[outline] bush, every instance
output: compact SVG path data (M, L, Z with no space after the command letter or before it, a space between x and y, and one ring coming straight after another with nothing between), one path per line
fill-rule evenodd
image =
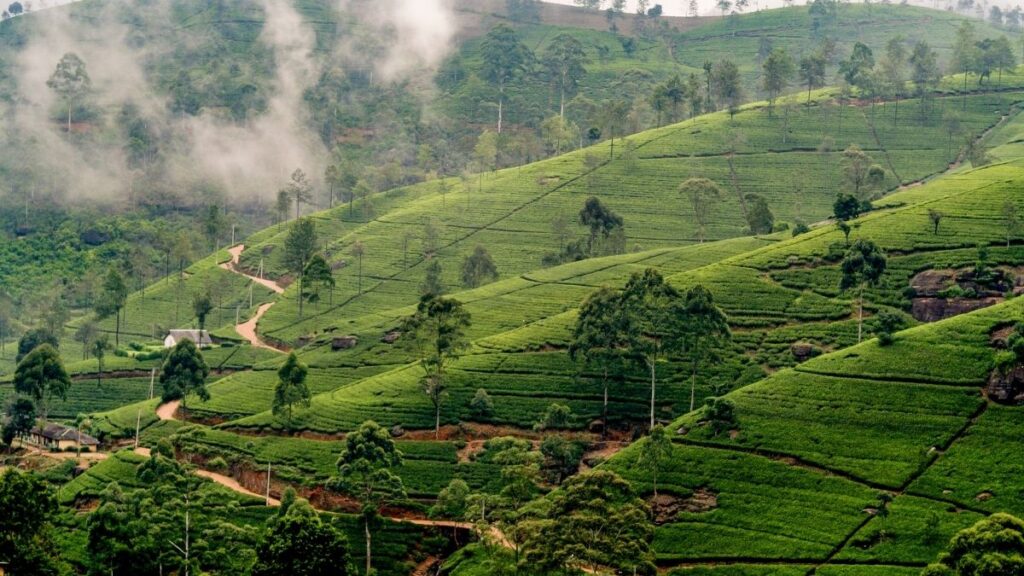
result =
M571 409L565 405L556 403L552 403L547 409L541 419L534 425L534 429L540 431L551 429L564 429L570 427L571 413Z
M795 225L792 230L792 236L795 237L806 233L810 231L810 229L808 225L802 222L798 221Z
M206 464L209 469L214 470L225 470L228 466L226 462L223 457L218 456L209 460Z

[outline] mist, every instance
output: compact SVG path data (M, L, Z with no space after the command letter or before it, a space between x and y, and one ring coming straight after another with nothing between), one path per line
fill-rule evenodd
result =
M13 67L18 97L0 111L8 121L0 139L21 151L21 164L32 167L32 188L49 189L66 200L87 200L126 205L141 186L157 187L156 193L182 196L196 202L216 201L220 196L237 202L272 199L296 168L302 168L317 187L330 153L311 124L304 95L317 82L325 66L344 69L348 63L371 64L376 82L401 82L411 77L428 77L448 53L457 30L450 4L444 0L385 0L369 8L362 0L340 0L336 9L360 19L360 35L341 35L336 45L317 52L315 31L289 0L254 0L266 19L258 40L272 52L273 75L265 89L266 109L241 121L226 116L223 111L204 109L197 115L170 113L169 98L153 86L144 66L154 52L168 46L133 45L130 31L118 10L119 2L104 3L87 25L71 18L69 9L39 11L43 4L34 4L32 31L25 46L16 54ZM72 124L73 139L57 113L63 104L46 84L57 63L65 53L77 53L85 62L92 81L90 104L102 117ZM110 141L118 111L126 104L135 106L150 132L159 136L161 160L156 183L131 167L120 141ZM154 10L163 21L170 21L170 0L159 0L146 5L147 17ZM377 44L373 57L360 52L364 34Z

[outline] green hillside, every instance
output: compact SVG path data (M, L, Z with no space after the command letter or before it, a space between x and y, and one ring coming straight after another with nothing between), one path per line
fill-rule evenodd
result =
M1024 68L1010 65L987 80L954 74L907 88L899 102L871 93L869 85L784 90L771 107L762 99L759 49L770 44L799 57L837 39L827 84L858 41L871 46L880 62L892 37L930 41L945 72L963 16L910 6L834 4L834 17L817 21L806 5L693 22L545 7L542 22L506 15L521 2L458 5L457 45L436 70L424 65L404 81L381 80L378 68L398 27L358 3L176 0L167 4L92 1L0 24L0 101L18 103L17 53L66 15L81 40L102 44L112 18L131 33L124 54L144 55L143 77L167 111L135 113L96 94L72 109L62 150L131 155L122 138L149 150L131 172L131 198L110 203L64 198L58 178L43 179L39 142L13 130L4 140L16 151L0 160L0 224L0 374L0 424L33 426L17 400L46 398L46 390L15 390L15 334L51 329L72 384L48 401L48 417L100 438L103 453L84 458L13 439L0 449L0 491L9 467L29 471L61 505L33 546L67 562L67 573L158 572L180 565L177 542L194 536L195 573L244 575L297 536L275 532L303 515L306 528L294 561L332 532L344 536L353 565L332 568L360 575L372 541L374 571L382 575L585 574L916 576L948 549L953 535L998 512L1024 516L1021 405L999 397L1001 382L1024 391L1024 170ZM289 106L339 175L334 190L313 173L309 196L239 203L195 162L193 179L179 180L179 153L208 121L236 136L281 113L280 74L300 59L316 71ZM579 40L588 57L586 74L566 110L574 131L564 152L543 139L558 100L536 62L508 84L503 135L489 133L497 90L484 80L485 33L503 22L537 55L563 32ZM651 93L676 74L703 81L704 63L729 57L738 65L745 97L733 111L653 113ZM692 331L677 339L651 325L696 320L683 297L644 319L631 284L655 271L680 295L708 294L730 332L698 360ZM465 345L449 363L416 348L408 321L425 293L466 311ZM624 340L605 346L607 367L573 357L573 332L588 297L599 291L635 318L614 316ZM210 371L203 390L182 399L158 379L173 375L164 336L181 328L206 328L216 341L200 351ZM851 255L864 240L886 255L878 281L844 289ZM310 224L316 235L299 247L329 279L314 296L294 267L297 234ZM109 555L107 525L114 536L158 559L132 565L128 548ZM544 547L563 537L579 545L547 571ZM283 22L307 35L289 51L270 40ZM689 179L705 179L718 188L703 204L680 188ZM481 281L464 270L485 251L498 273ZM977 21L973 56L1005 31ZM621 544L622 559L582 560L591 549ZM274 143L283 158L296 151L287 129ZM650 556L634 546L633 534L649 531ZM837 217L848 194L859 214ZM250 193L273 197L284 179ZM63 127L65 110L54 107L49 122ZM667 434L661 459L647 450ZM624 101L621 124L607 116ZM279 514L259 497L284 501Z

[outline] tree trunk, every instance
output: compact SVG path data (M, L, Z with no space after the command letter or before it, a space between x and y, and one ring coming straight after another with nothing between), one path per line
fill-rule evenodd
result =
M69 101L68 108L67 133L68 131L69 137L71 133L72 113L72 108L73 106L71 101Z
M691 379L691 391L690 406L689 411L692 412L695 406L695 387L697 371L697 362L698 361L694 360Z
M652 430L655 425L655 412L656 390L656 365L654 360L649 360L648 365L650 370L651 384L650 422L650 426Z
M371 546L372 539L369 524L369 519L368 517L364 519L364 524L366 548L366 557L365 568L366 570L365 574L370 574L371 570L371 563L372 559Z
M504 86L502 85L499 90L498 115L497 133L500 135L502 133L503 117L504 90Z
M603 414L602 418L603 422L602 431L602 438L606 438L608 429L608 403L609 405L608 396L609 398L608 389L608 371L606 366L603 371L603 378L602 382L603 386Z
M859 344L862 340L863 314L863 296L864 288L865 287L861 286L859 295L858 300L858 342Z

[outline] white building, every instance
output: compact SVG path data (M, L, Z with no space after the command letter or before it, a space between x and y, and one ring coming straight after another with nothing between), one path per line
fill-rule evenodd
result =
M164 341L164 348L172 348L184 340L190 340L201 348L210 347L213 343L208 331L204 330L186 329L180 329L178 330L170 330Z

